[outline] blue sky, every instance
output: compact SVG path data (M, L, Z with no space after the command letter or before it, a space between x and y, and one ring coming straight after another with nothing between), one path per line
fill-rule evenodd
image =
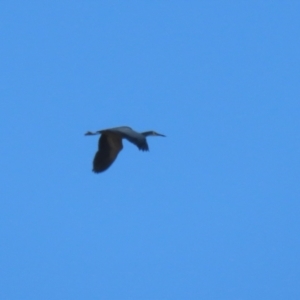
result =
M0 207L0 299L13 299L226 299L300 299L300 219L299 157L300 69L300 5L298 1L32 1L5 1L0 4L0 78L1 172ZM148 138L150 152L144 153L125 140L122 152L109 170L97 175L92 172L92 160L97 147L97 137L84 137L86 130L98 130L127 124L138 131L153 130L166 134L166 138Z

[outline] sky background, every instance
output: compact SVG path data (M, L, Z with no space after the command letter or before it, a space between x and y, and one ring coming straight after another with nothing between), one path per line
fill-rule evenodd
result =
M299 140L300 90L300 1L1 1L0 6L0 121L1 133L0 162L2 171L0 177L0 299L109 299L159 300L204 299L213 300L300 299L300 187ZM98 175L92 172L92 162L99 137L85 137L84 132L126 125L138 131L154 130L164 134L166 138L148 137L150 152L140 151L133 145L124 140L124 149L109 170Z

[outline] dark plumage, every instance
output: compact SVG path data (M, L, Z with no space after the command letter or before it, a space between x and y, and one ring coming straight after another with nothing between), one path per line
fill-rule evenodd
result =
M95 155L93 162L93 172L98 173L105 171L110 167L117 157L119 153L123 148L122 139L125 138L130 142L136 145L140 150L144 151L148 151L149 149L146 138L148 136L164 136L164 135L151 131L139 133L126 126L121 126L123 127L119 127L92 132L88 132L84 135L94 135L101 134L98 144L98 150Z

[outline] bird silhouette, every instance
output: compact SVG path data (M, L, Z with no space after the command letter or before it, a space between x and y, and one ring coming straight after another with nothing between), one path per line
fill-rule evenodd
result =
M93 162L93 172L98 173L105 171L110 167L117 157L119 153L123 148L122 139L124 138L137 146L139 150L145 151L149 151L149 147L147 143L146 137L151 136L160 136L165 137L165 135L158 133L154 131L148 131L140 133L135 131L131 128L127 126L123 126L119 127L113 128L92 132L88 131L85 135L87 136L92 135L96 135L101 134L98 143L98 150L95 155Z

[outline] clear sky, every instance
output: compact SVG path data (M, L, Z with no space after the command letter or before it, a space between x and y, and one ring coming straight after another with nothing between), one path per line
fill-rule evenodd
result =
M0 94L1 156L0 197L0 300L66 299L207 300L300 299L300 166L299 161L300 135L300 1L69 1L2 1L0 5ZM124 140L124 149L110 169L100 174L92 173L92 160L97 147L98 137L84 137L85 132L123 125L132 126L136 131L156 130L168 137L148 137L150 152L143 152Z

